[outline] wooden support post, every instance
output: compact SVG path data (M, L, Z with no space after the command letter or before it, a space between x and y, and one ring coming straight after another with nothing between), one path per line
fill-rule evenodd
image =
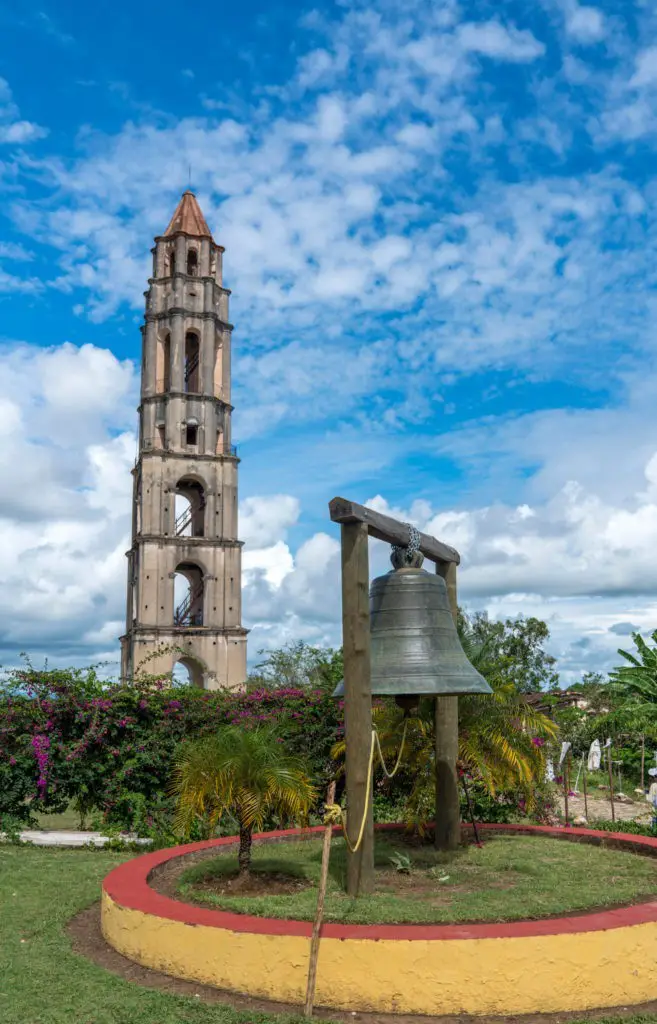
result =
M357 841L363 816L367 808L365 831L361 845L356 853L347 852L347 894L352 897L370 891L373 885L374 863L372 792L368 793L367 784L372 732L372 713L370 647L368 525L360 522L349 522L341 525L342 557L342 598L345 718L347 825L348 837L353 844Z
M563 763L563 776L565 823L567 827L570 825L569 814L569 762L570 752L568 752Z
M611 749L612 749L610 745L607 749L608 755L608 770L610 794L611 816L612 822L615 822L615 812L614 795L613 776Z
M458 758L458 697L454 696L436 697L435 706L436 809L435 838L435 848L442 850L456 849L460 842L460 804L458 780L456 763ZM456 625L458 613L456 571L456 562L436 563L436 572L445 579L453 618Z
M588 763L585 763L584 767L583 782L584 807L585 813L585 817L588 823L588 803L587 780L587 773Z

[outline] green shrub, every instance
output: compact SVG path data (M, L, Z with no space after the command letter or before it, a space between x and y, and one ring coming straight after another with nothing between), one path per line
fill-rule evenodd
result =
M33 825L35 812L62 812L73 800L84 815L96 814L101 826L161 839L170 834L173 802L168 794L174 753L181 743L216 731L221 725L238 724L246 728L269 722L288 751L305 759L320 794L336 771L330 750L342 733L342 702L333 699L327 689L264 686L251 692L203 691L166 682L136 682L130 686L102 683L93 671L37 671L29 667L0 681L0 814Z
M586 827L590 829L610 832L639 835L657 838L657 829L650 824L630 820L624 821L608 821L600 821L590 822Z

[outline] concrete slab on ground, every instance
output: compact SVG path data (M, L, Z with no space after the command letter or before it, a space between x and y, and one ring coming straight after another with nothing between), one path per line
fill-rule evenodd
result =
M101 832L64 830L25 830L20 833L21 841L38 846L67 847L82 847L89 844L100 847L104 846L110 841L110 837L104 836ZM120 838L127 842L132 842L142 845L150 845L152 840L129 835L121 835ZM4 840L6 836L0 833L0 840Z

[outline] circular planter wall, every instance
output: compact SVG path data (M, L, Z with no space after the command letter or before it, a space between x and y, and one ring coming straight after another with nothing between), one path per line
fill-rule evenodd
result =
M498 924L446 925L323 925L316 993L317 1005L349 1010L431 1015L548 1013L634 1005L657 998L657 901L618 909L549 919ZM291 1003L304 1002L312 923L265 918L202 908L166 897L149 886L149 876L161 865L190 853L235 844L237 838L225 838L153 852L126 862L112 871L102 883L102 931L109 944L129 959L172 976L254 996ZM507 831L594 842L610 842L631 852L657 853L657 839L574 828L494 825L481 827L489 831ZM267 833L255 838L263 841L304 837L323 832L323 828Z

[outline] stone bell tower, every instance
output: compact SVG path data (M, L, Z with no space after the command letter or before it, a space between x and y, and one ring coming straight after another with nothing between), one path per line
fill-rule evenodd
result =
M139 409L139 452L133 474L132 546L128 552L128 576L126 633L122 638L122 677L129 681L140 668L148 674L168 673L177 661L187 667L192 682L205 688L238 687L246 680L246 633L241 624L241 543L237 538L237 456L231 443L230 360L232 326L228 321L228 291L222 284L223 248L214 241L194 194L188 190L182 197L163 236L156 237L142 335L141 397Z

